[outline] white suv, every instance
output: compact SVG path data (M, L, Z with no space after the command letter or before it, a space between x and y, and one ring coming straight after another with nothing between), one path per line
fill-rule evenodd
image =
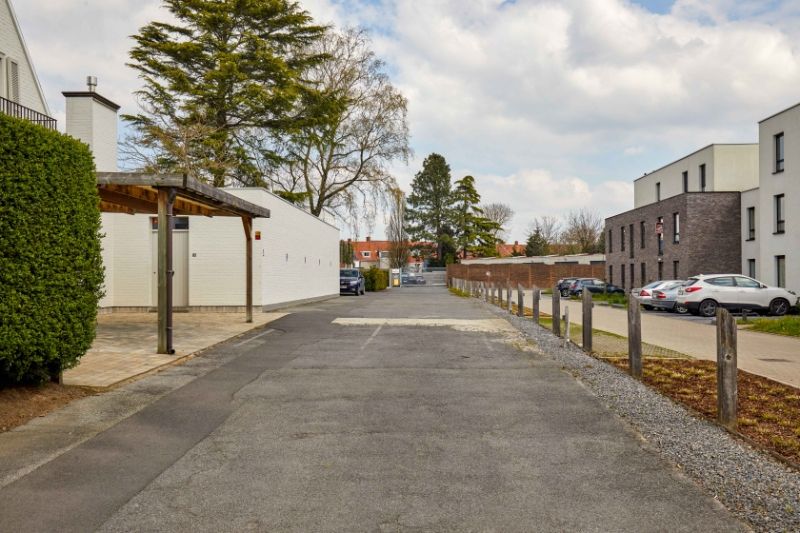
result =
M786 314L792 306L798 305L798 298L795 293L779 287L770 287L752 278L737 274L719 274L715 275L701 275L690 278L678 291L677 304L686 307L690 313L707 317L715 316L717 308L721 307L733 310L748 310L764 312L779 316Z

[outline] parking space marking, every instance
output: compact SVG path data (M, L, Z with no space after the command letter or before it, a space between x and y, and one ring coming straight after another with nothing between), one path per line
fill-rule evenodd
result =
M365 349L370 343L378 334L382 328L383 326L384 325L379 325L371 335L366 340L362 345L360 349L362 351L366 350Z
M236 344L235 343L235 347L239 347L243 345L251 342L262 337L274 332L276 330L272 329L269 329L255 336L249 338Z

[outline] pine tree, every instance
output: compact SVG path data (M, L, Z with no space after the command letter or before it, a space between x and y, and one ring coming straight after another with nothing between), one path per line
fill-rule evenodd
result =
M549 251L549 245L546 239L537 227L529 236L526 243L525 254L528 257L548 255Z
M436 243L438 263L444 264L446 254L452 247L452 231L450 224L452 219L451 194L451 177L450 168L444 157L433 152L424 160L422 170L416 174L412 183L412 189L407 201L408 205L405 214L408 234L412 241L431 241Z
M469 175L456 182L453 192L453 224L456 247L462 258L467 258L469 251L479 256L492 256L497 255L496 248L498 231L501 227L498 223L485 217L480 205L480 196L475 187L475 179Z

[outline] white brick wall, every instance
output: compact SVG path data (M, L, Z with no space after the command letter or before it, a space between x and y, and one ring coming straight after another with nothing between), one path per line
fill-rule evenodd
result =
M88 144L94 156L97 171L104 171L113 172L118 170L117 163L117 112L90 96L72 96L66 98L66 123L65 130L67 134Z

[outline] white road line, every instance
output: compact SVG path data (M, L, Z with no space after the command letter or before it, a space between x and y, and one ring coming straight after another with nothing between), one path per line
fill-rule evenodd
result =
M365 349L369 344L377 335L380 331L382 329L383 325L379 325L369 338L363 343L360 349L362 351L366 350Z
M274 329L268 329L262 333L235 344L235 347L238 347L253 341L259 338L267 335L275 331Z

